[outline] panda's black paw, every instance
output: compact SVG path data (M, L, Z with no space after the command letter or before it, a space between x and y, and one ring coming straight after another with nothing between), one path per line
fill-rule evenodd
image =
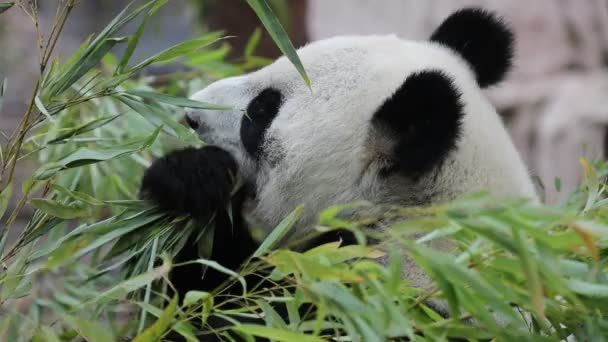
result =
M231 154L220 148L213 146L209 146L201 148L187 148L173 152L155 161L146 171L141 184L140 197L150 200L167 212L174 215L187 215L200 219L207 218L217 210L226 208L230 200L231 194L236 182L238 168L236 162Z

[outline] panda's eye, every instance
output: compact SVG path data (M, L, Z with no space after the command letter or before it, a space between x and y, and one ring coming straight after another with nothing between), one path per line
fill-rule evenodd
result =
M265 132L277 115L283 100L281 92L273 88L266 88L257 95L248 105L246 115L242 117L240 133L243 145L248 153L253 157L258 159L260 155Z

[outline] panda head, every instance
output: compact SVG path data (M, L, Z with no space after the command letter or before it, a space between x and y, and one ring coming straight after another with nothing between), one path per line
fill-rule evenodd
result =
M249 210L259 224L271 228L297 206L304 203L309 224L318 211L332 205L366 200L374 203L425 204L451 198L466 192L487 190L498 196L514 196L535 197L532 182L497 113L483 95L482 89L500 82L509 70L512 54L512 34L499 18L483 10L465 9L451 15L437 28L428 41L406 41L393 36L343 36L315 42L297 50L312 82L312 89L308 89L291 63L284 57L256 72L215 82L193 96L196 100L233 106L231 110L217 111L198 110L188 112L186 120L204 141L229 151L236 159L241 176L256 190Z

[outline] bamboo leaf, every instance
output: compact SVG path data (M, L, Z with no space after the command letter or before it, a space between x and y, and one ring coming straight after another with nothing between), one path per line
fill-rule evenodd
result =
M276 17L268 3L264 0L247 0L247 2L255 12L279 48L295 67L309 89L311 86L311 82L298 55L289 38L277 17Z
M567 285L573 292L587 296L595 298L608 298L608 284L601 284L593 283L581 280L571 279L566 281Z
M23 275L26 269L29 251L31 250L31 247L25 249L9 267L6 271L2 270L5 276L1 278L0 284L2 285L2 289L0 291L0 301L4 301L7 299L14 297L15 291L23 279Z
M162 265L146 273L133 277L118 284L100 294L90 302L100 301L103 299L115 299L137 290L145 286L151 282L160 278L166 277L171 269L171 264L169 260L164 260Z
M196 144L200 144L200 141L192 131L164 112L155 107L146 104L127 96L118 95L118 99L144 118L153 125L157 127L167 127L166 132L171 135L187 143Z
M49 85L49 89L43 88L42 92L45 98L52 98L60 94L71 87L77 81L99 63L110 50L118 43L126 42L129 38L113 38L112 36L116 33L145 10L157 3L158 0L152 0L133 10L132 8L136 1L133 0L97 35L93 41L88 44L83 44L69 60L73 64L68 64L62 69L58 79L43 83Z
M298 332L288 331L276 328L258 325L248 324L233 326L233 330L243 333L259 337L267 338L272 340L288 342L322 342L326 340L316 336L306 335Z
M261 39L261 35L262 31L259 27L255 29L255 30L247 42L244 51L244 56L247 58L252 57L255 51L259 45Z
M235 272L225 267L214 261L205 259L197 259L183 264L187 264L198 263L208 267L210 267L220 272L230 276L238 280L241 285L243 289L243 294L247 294L247 285L245 280L242 276Z
M120 146L109 148L92 149L87 147L82 147L67 155L57 162L47 164L37 170L33 177L37 180L44 180L48 179L57 173L64 170L114 159L140 151L152 145L158 136L162 126L156 129L150 136L138 141Z
M8 10L14 6L15 4L15 2L8 2L0 4L0 14Z
M3 104L4 95L6 90L7 83L7 79L6 78L2 78L0 82L0 110L2 110Z
M51 115L46 108L40 99L40 97L35 95L34 102L39 111L44 115L45 115L48 120L54 122L54 120Z
M226 110L233 108L229 106L218 105L185 98L177 97L169 95L146 91L136 90L132 90L125 93L147 99L176 106L180 107L189 108L203 109L214 110Z
M107 326L99 322L90 321L77 317L67 315L63 315L63 319L66 323L77 331L79 335L83 337L86 341L95 342L111 342L116 341L111 329Z
M153 63L165 63L170 62L185 55L196 51L219 41L228 37L221 37L222 33L220 32L213 32L198 38L188 40L173 46L159 53L144 60L132 68L132 70L139 70Z
M72 199L95 206L104 205L106 202L99 200L92 196L86 193L77 191L72 191L58 184L51 184L51 188L59 193Z
M282 239L291 229L297 221L301 216L304 210L304 206L299 206L281 221L265 239L255 252L253 255L254 258L259 257L265 254L277 245Z
M120 74L124 71L128 64L138 44L148 22L149 18L153 16L158 10L168 2L168 0L157 0L152 8L148 12L143 19L141 23L134 34L129 38L129 44L126 49L116 70L116 74Z
M81 217L85 217L88 213L86 209L80 205L74 204L65 204L54 201L49 199L38 198L36 199L32 199L30 203L36 208L54 217L65 219L72 219Z
M71 128L54 138L47 142L47 144L56 144L65 142L65 140L73 137L93 130L104 126L110 123L122 115L118 114L113 116L107 116L99 118L83 124L76 127Z
M0 219L3 217L12 197L13 188L13 184L11 181L0 193Z
M133 342L139 342L158 341L172 325L174 314L177 309L178 300L178 296L174 296L170 303L165 309L157 321L133 339Z
M52 98L62 93L70 87L98 64L102 59L117 43L121 43L127 41L127 38L123 37L119 38L106 38L96 47L93 42L89 47L91 51L86 51L84 55L76 61L72 67L64 73L62 77L55 83L51 86L48 96Z
M184 306L188 306L199 303L200 302L211 295L210 293L202 291L198 291L192 290L193 291L188 291L185 295L183 300L183 304Z
M600 181L598 176L594 168L588 161L583 158L580 158L579 161L583 168L586 176L585 181L587 186L588 194L587 201L585 205L584 212L590 209L600 196Z

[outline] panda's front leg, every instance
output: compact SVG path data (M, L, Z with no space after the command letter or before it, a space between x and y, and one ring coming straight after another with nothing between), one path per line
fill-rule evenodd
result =
M201 148L187 148L173 152L157 160L146 170L141 187L141 197L150 200L167 213L177 216L189 216L202 228L211 221L214 228L211 259L226 267L236 271L255 251L257 244L241 216L241 208L246 192L245 188L233 195L238 175L238 164L230 153L218 147L208 146ZM212 291L227 279L227 275L209 268L203 273L203 266L196 264L174 268L169 277L181 298L188 290L197 290ZM176 263L199 259L198 241L191 241L176 256ZM227 211L231 208L231 214Z

